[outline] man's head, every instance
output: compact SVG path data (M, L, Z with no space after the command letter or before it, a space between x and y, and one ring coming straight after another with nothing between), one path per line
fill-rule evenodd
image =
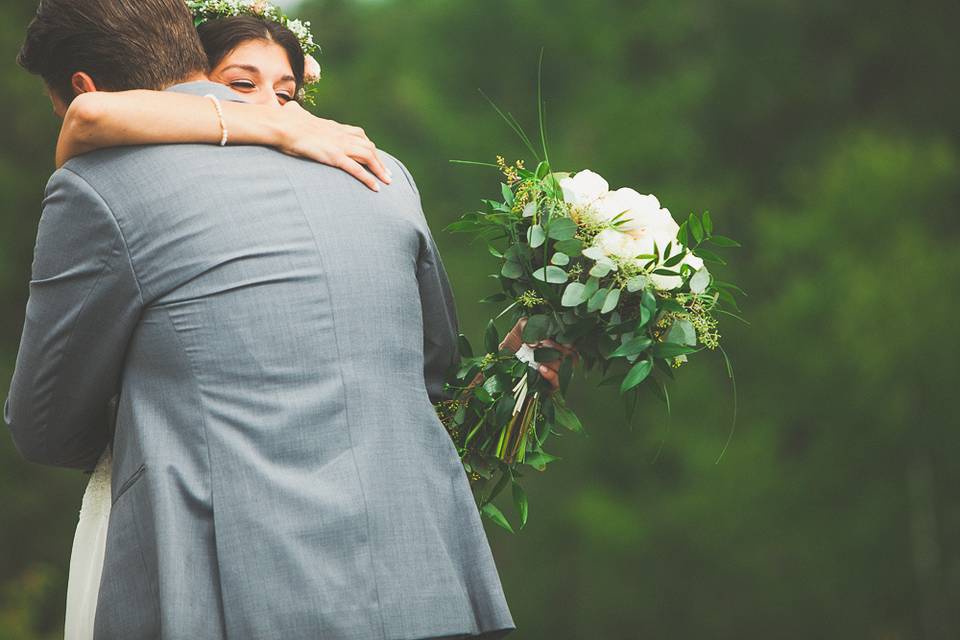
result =
M184 0L41 0L35 17L28 27L25 40L17 60L27 71L40 75L46 83L57 112L62 116L62 112L77 94L95 90L162 89L204 74L207 69L207 60Z

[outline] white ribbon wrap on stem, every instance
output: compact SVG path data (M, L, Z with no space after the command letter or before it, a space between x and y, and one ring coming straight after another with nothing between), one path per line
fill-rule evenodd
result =
M529 364L528 365L534 369L538 369L539 365L534 356L535 350L524 343L520 347L515 354L518 359Z

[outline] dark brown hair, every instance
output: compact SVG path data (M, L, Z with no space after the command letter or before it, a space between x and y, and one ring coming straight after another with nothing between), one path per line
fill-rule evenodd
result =
M28 71L41 76L53 92L69 104L74 96L70 77L79 70L88 73L101 90L162 89L206 71L206 58L184 0L41 0L34 18L28 26L25 40L16 60Z
M210 70L214 68L232 51L244 43L253 40L263 40L276 43L285 50L296 82L297 91L303 86L305 58L300 42L294 33L287 28L275 22L254 16L244 15L232 17L208 20L197 27L201 42L206 52Z

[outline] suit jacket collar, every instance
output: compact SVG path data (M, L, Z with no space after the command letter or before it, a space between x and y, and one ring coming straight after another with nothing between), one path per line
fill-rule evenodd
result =
M243 96L231 90L226 85L208 81L192 81L174 85L167 88L166 91L170 91L202 96L206 94L212 94L222 100L241 102L246 102Z

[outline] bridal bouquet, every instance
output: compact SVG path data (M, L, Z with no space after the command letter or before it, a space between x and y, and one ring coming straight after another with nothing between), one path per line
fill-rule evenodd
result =
M461 360L446 384L454 398L437 404L438 414L456 444L482 514L512 532L513 527L492 501L509 483L522 528L527 520L527 497L519 481L525 467L540 471L557 458L543 448L549 437L560 429L583 433L584 426L564 399L573 371L573 362L566 357L559 368L560 388L554 392L537 371L538 364L561 358L560 351L547 347L532 349L525 344L515 353L502 348L494 320L508 314L512 322L527 317L522 333L524 344L549 338L575 348L585 369L597 369L607 377L599 384L617 384L626 401L627 421L632 421L642 387L648 388L669 405L666 383L695 352L720 347L717 316L725 306L736 310L735 285L717 280L707 266L725 264L714 248L740 246L733 240L715 233L710 213L691 214L679 224L654 195L642 194L627 186L614 190L594 171L556 172L551 169L544 144L544 159L531 171L519 160L511 167L498 155L496 165L503 176L499 198L482 200L483 210L465 214L445 230L470 233L484 240L499 266L494 275L502 289L483 301L509 303L486 327L483 349L474 351L467 338L460 335Z

